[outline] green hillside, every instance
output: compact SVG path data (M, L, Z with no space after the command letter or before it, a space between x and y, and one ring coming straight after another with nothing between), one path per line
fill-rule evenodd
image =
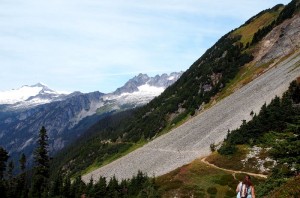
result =
M158 97L145 106L134 110L127 115L117 114L104 120L100 121L88 131L89 136L78 141L64 151L55 158L53 163L56 171L63 168L72 174L81 174L94 169L114 160L141 146L145 143L179 125L191 116L195 115L204 108L208 108L215 101L227 96L237 88L251 81L253 77L264 70L265 65L258 67L248 63L253 59L251 48L257 43L252 41L250 45L245 45L245 40L249 40L255 36L256 39L262 39L262 34L257 35L257 32L262 32L258 28L272 27L290 17L294 14L295 10L289 5L285 7L278 5L271 9L265 10L249 20L239 28L230 32L222 37L219 41L204 53L199 59L195 61L176 83L169 87ZM118 119L121 117L125 119ZM249 29L253 30L248 32Z

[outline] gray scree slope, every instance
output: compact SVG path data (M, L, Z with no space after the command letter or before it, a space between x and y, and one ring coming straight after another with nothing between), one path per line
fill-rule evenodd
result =
M88 182L92 176L95 182L102 176L109 178L115 175L118 179L129 178L136 174L139 169L150 176L153 175L158 176L169 172L200 157L210 154L209 144L222 141L226 136L228 129L232 130L240 126L243 120L250 120L250 111L259 112L260 108L266 101L268 104L275 95L281 96L288 87L290 82L300 75L300 54L299 52L292 56L260 76L237 91L219 102L213 107L194 117L184 124L166 134L161 136L149 143L127 155L117 160L82 177L83 181Z

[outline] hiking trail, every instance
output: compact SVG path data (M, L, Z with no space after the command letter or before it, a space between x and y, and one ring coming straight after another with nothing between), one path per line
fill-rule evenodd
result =
M248 175L256 177L267 178L267 175L260 174L248 172L242 171L233 170L229 169L222 168L210 163L207 161L206 160L207 157L205 157L201 159L202 162L208 165L217 169L218 169L228 172L232 173L233 176L235 180L237 180L235 176L236 173L248 174Z

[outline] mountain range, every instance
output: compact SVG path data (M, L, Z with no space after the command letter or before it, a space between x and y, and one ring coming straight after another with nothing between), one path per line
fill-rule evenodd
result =
M74 92L72 93L60 93L49 88L41 82L31 86L25 85L18 89L8 91L0 92L0 145L4 146L10 153L12 157L16 158L23 152L30 157L34 147L40 127L45 126L48 132L49 140L49 149L50 153L55 153L80 136L88 128L97 121L116 112L137 107L144 105L163 92L165 88L172 84L181 76L182 72L177 73L175 72L169 75L165 74L150 77L145 74L140 74L131 79L123 86L111 93L105 94L97 91L89 93Z

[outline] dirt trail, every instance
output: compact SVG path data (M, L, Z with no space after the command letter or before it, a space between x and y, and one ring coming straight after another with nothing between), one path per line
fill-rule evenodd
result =
M248 175L256 177L267 178L267 175L252 173L251 172L239 171L228 169L222 168L210 163L206 161L206 157L205 157L201 159L202 162L208 165L217 169L218 169L228 172L233 173L233 177L237 180L235 176L236 173L248 174Z

